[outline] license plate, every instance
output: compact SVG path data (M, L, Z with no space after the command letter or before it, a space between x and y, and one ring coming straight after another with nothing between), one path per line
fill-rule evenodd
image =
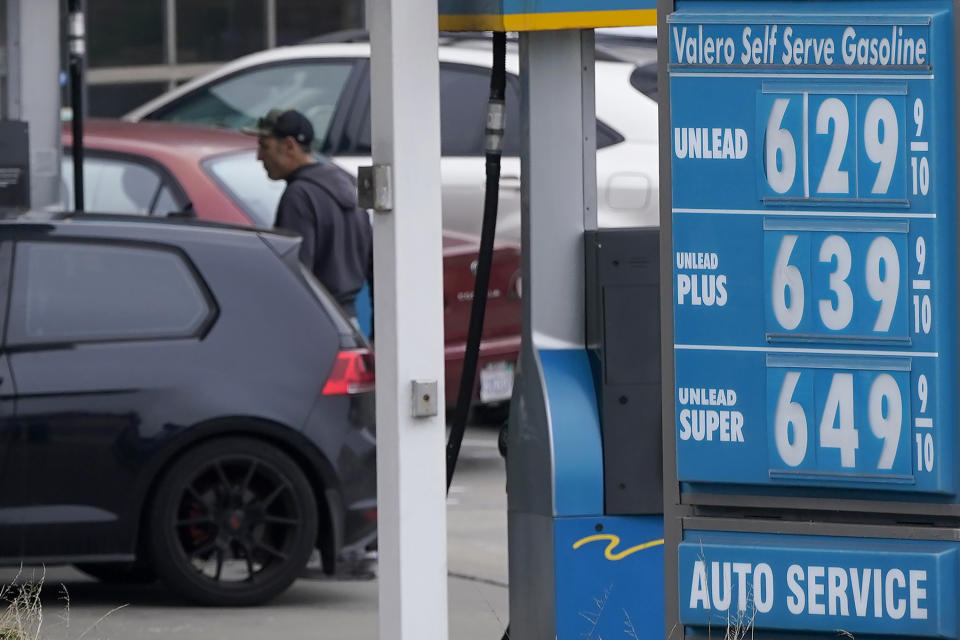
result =
M512 394L514 375L513 364L506 362L495 362L484 365L480 372L480 402L485 404L509 400Z

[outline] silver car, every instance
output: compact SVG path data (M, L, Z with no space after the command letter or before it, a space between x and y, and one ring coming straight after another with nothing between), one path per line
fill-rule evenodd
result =
M302 111L312 120L321 150L349 171L371 163L369 47L368 42L323 42L276 48L244 56L148 102L125 116L129 120L161 120L212 125L236 129L251 123L277 104ZM658 225L658 137L655 64L641 65L613 56L598 55L596 66L598 213L600 227L651 226ZM491 59L488 40L465 38L442 39L439 49L441 105L442 199L444 227L449 230L478 235L483 205L484 175L483 134ZM497 237L516 240L520 239L519 64L515 48L507 54L507 126L502 163Z

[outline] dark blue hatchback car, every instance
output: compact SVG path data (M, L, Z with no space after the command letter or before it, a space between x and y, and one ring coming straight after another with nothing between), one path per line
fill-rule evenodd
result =
M344 550L369 547L376 535L376 503L373 371L371 350L327 293L298 262L299 237L216 225L85 215L50 221L0 220L0 563L70 562L105 581L159 577L175 591L196 602L221 605L255 605L280 593L300 574L314 549L319 549L325 571L333 572Z

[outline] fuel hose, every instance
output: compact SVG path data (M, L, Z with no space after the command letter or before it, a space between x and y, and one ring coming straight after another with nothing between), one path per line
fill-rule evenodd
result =
M465 355L453 420L446 451L446 485L449 492L466 428L476 377L492 264L499 196L499 187L505 120L505 87L506 79L505 64L506 34L502 32L493 32L493 63L485 130L485 157L486 179L481 235ZM502 639L509 640L509 623Z
M72 143L74 202L74 211L83 212L85 208L84 195L84 148L83 144L84 128L84 74L86 47L85 21L82 0L68 0L68 27L70 90L72 113Z
M493 35L493 64L485 130L485 153L486 183L481 235L465 354L456 405L446 450L446 479L448 493L451 484L465 431L475 384L491 270L496 226L505 118L504 100L506 78L505 65L506 33L496 31Z

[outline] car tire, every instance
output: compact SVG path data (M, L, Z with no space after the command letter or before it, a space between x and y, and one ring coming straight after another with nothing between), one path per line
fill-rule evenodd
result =
M498 426L507 420L509 416L510 404L508 401L492 405L477 405L473 407L473 418L476 423L480 425L491 425Z
M190 600L200 604L220 606L247 606L266 602L286 589L303 570L317 541L318 517L314 494L303 472L291 458L275 447L259 440L232 437L208 441L192 449L175 461L162 478L150 511L149 546L156 570L168 587Z
M506 460L508 451L508 444L509 434L508 430L509 422L504 420L499 430L497 444L499 453L504 460Z
M96 562L92 563L75 563L75 568L103 583L108 584L126 585L149 584L157 580L157 575L152 566L139 562L101 563Z

